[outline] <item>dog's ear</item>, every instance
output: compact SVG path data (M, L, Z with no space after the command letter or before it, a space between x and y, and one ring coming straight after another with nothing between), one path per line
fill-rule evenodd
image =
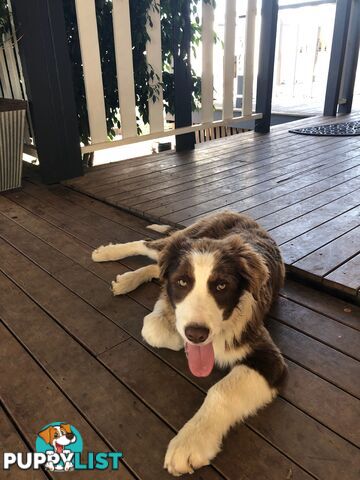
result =
M67 433L72 433L70 424L61 424L60 427L64 429Z
M39 431L39 435L46 443L50 444L51 439L53 436L53 429L52 425L44 430L40 432Z
M262 256L249 244L245 242L237 236L228 238L229 243L237 261L239 269L239 274L243 279L247 285L246 288L253 296L255 300L258 300L261 288L269 279L269 270Z
M191 241L187 238L181 235L174 234L172 238L170 238L167 244L160 254L159 262L160 270L160 279L165 281L168 277L170 272L176 269L180 262L182 257L190 250L191 246Z

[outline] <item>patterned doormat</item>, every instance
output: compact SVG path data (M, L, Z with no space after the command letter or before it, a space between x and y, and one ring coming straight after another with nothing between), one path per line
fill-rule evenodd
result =
M360 135L360 121L355 121L351 122L335 124L315 126L289 130L290 133L302 134L302 135L325 136L353 136Z

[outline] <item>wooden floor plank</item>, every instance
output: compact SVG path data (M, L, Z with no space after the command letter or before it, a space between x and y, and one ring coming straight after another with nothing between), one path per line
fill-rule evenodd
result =
M342 300L326 293L318 291L305 285L295 281L290 278L287 278L285 286L282 291L281 295L297 303L340 322L360 331L360 307L348 302Z
M105 299L111 299L111 294L108 292L106 284L79 265L70 264L68 268L57 270L57 264L66 264L66 258L49 247L43 243L40 249L31 247L35 242L35 238L23 231L18 227L8 225L2 234L7 241L16 242L18 248L19 248L34 261L38 263L57 279L61 281L65 286L87 301L90 305L103 313L114 322L126 311L131 318L138 318L140 322L146 314L146 310L142 308L137 304L133 302L125 296L118 298L116 302L110 302ZM22 271L25 270L31 271L36 269L24 259L17 256L17 263L21 265ZM38 301L43 302L43 299L35 289L32 293ZM349 337L346 332L333 327L333 331L338 333L340 331L345 339ZM348 341L348 347L352 353L356 348L351 342L351 337ZM336 342L336 334L332 333L333 344L343 344L344 340ZM3 247L3 251L11 258L11 247L7 248ZM6 273L14 275L14 269L7 268ZM15 276L17 282L21 281L21 276ZM312 334L319 335L319 332L315 332L309 328ZM329 333L321 338L328 338L332 335ZM50 304L46 303L46 308L51 308ZM286 318L286 311L281 318ZM41 256L37 253L41 249ZM30 287L33 288L34 281ZM299 315L303 315L302 311ZM75 329L75 336L77 332Z
M307 119L273 127L269 136L250 132L199 145L194 151L178 154L174 153L129 160L95 168L84 177L67 182L72 188L146 218L152 222L171 224L178 227L187 226L209 214L223 211L228 208L248 214L259 221L268 229L275 229L274 235L283 246L286 263L290 265L300 262L291 268L292 273L300 278L311 278L312 281L350 298L360 304L356 274L357 262L351 259L359 254L359 249L347 258L343 256L322 275L314 274L302 259L350 230L347 224L349 217L343 214L349 207L360 205L360 149L356 138L303 136L289 133L289 129L309 124ZM317 117L310 120L315 125L339 123L339 117ZM323 278L349 261L345 275L340 269L336 280ZM341 121L359 120L359 113L342 116ZM321 242L318 236L329 238L329 242ZM328 235L327 228L333 227L333 232ZM332 220L325 228L321 225ZM312 264L312 256L307 261Z
M234 181L241 184L244 174L256 170L251 168L243 169L240 173L230 170L225 174L221 173L210 175L207 177L203 177L198 180L191 179L184 183L176 184L166 189L163 184L161 190L154 188L148 193L132 191L131 190L127 193L118 194L114 196L105 197L110 201L112 199L117 201L121 200L123 204L129 207L138 207L141 212L141 203L151 202L153 208L162 206L170 202L175 202L182 199L193 196L195 193L199 194L216 189L221 186L225 186ZM287 160L286 158L282 161L279 160L276 164L277 166L286 165ZM268 164L267 160L257 162L257 167Z
M281 250L286 263L289 264L293 264L311 253L345 234L359 225L360 213L360 207L356 207L347 212L346 212L307 232L300 235L294 239L281 245Z
M92 282L88 280L84 281L84 273L79 277L77 274L77 268L71 266L71 269L65 269L60 272L50 272L65 283L68 287L72 287L79 294L85 298L94 305L96 305L100 308L102 299L98 301L95 299L100 296L96 292L97 289L103 297L104 292L101 292L101 287L92 287ZM19 240L21 236L18 231L13 238L13 242L17 239L19 249L26 249L26 253L29 254L32 250L27 246L35 242L29 240L29 238L24 237L24 241ZM114 306L105 305L101 307L107 315L119 320L120 312L117 307L114 311ZM130 321L135 325L141 322L142 318L139 318L139 322L136 323L133 316ZM51 268L52 264L48 264L47 268ZM46 252L46 248L42 247L43 252ZM32 256L36 255L36 252L32 252ZM139 336L140 327L137 331ZM39 261L38 257L33 259ZM48 253L47 256L54 256ZM82 285L86 286L82 290ZM9 236L7 240L11 240Z
M197 187L201 184L213 184L214 180L218 180L236 174L251 171L255 172L265 165L289 165L288 156L282 148L279 152L275 152L271 154L265 152L261 156L257 151L255 160L236 167L222 157L216 171L210 168L198 168L196 162L191 171L189 167L185 172L174 173L168 176L148 173L142 181L134 182L130 184L120 180L112 185L108 192L101 192L101 196L105 198L112 198L115 200L123 200L146 194L146 198L139 197L142 201L147 200L153 200L158 198L159 187L163 190L165 194L175 193L185 189ZM299 152L293 152L293 163L308 159L312 154L317 161L323 158L323 149L319 148L314 150L310 148L310 151L304 153L304 149L299 148ZM351 155L347 148L340 144L333 151L337 151L339 156L359 155L359 151L355 148ZM83 191L91 193L93 188L80 185L79 187ZM178 190L173 189L178 185L182 186ZM240 153L240 159L244 158ZM220 175L219 172L225 172ZM148 195L153 192L153 195Z
M353 176L349 180L336 184L333 188L332 183L343 179L341 174L330 178L323 181L323 185L328 188L316 194L316 190L311 191L312 195L289 206L286 206L286 201L285 196L277 199L279 208L278 211L274 209L274 201L270 207L273 211L268 215L264 214L264 206L253 207L245 212L247 214L259 220L264 228L268 229L276 227L317 209L336 199L341 198L352 192L356 191L360 184L360 176L356 176L356 169L349 170ZM260 217L256 216L258 210ZM316 186L319 188L320 181ZM290 201L298 200L293 198ZM291 193L289 196L295 197ZM360 174L360 166L358 171Z
M341 236L330 243L307 256L294 264L297 267L308 271L317 276L324 276L336 268L336 266L345 263L347 260L356 255L359 250L360 234L360 211L359 213L358 222L359 226ZM360 285L360 281L359 270L358 272L358 284L356 288ZM356 270L354 270L354 276L356 276Z
M360 447L360 431L358 427L358 420L360 412L360 403L356 398L326 381L315 374L288 359L286 360L289 372L283 395L288 401L335 432L351 442L358 447Z
M117 376L125 381L177 429L181 428L200 406L204 399L204 392L194 388L184 379L139 344L130 341L121 348L116 348L99 356L104 363L112 369ZM244 425L241 425L234 429L225 441L223 451L215 462L219 469L230 478L234 478L245 473L250 478L262 478L275 479L285 477L291 468L301 479L309 477L294 464L279 453ZM259 455L255 457L248 455L254 449L259 450ZM163 385L163 395L158 395L158 384ZM272 460L273 469L268 470L268 462ZM180 391L182 402L178 401ZM242 460L247 457L246 463Z
M1 214L14 222L64 255L104 280L110 285L117 275L130 271L130 269L119 262L113 262L106 264L91 261L91 253L98 243L92 243L90 235L81 237L81 241L76 238L71 236L61 229L62 225L55 226L36 216L31 213L17 204L0 197L0 202ZM141 297L141 303L147 307L152 308L154 304L154 300L158 294L158 287L152 283L142 286L133 292L128 293L130 297L136 300Z
M312 310L297 304L283 297L279 297L275 303L271 311L271 315L278 320L314 338L319 340L336 349L360 361L360 352L359 348L360 342L360 332L355 330Z
M186 184L187 195L181 194L165 196L153 201L149 201L148 195L145 202L140 204L140 198L138 195L133 202L124 200L125 194L120 198L117 196L113 199L124 201L124 205L136 206L139 211L148 211L153 215L163 216L174 211L181 210L187 207L203 203L215 198L237 192L249 191L250 195L254 195L257 191L252 192L247 189L253 185L261 184L268 185L272 179L277 181L273 183L279 184L302 173L312 173L331 163L331 157L324 155L321 150L315 158L316 152L313 152L314 157L309 160L309 154L305 152L299 156L293 158L293 162L289 165L288 159L284 154L284 159L280 162L280 157L276 157L277 161L272 163L266 160L255 165L251 165L237 168L228 173L232 175L222 181L212 182L204 182L203 186L192 186L190 192ZM235 197L235 201L241 199L241 195L239 198ZM136 191L132 193L135 198ZM208 189L204 190L206 184ZM168 210L164 207L167 206Z
M352 167L357 166L360 160L357 157L331 166L325 165L314 171L310 171L293 179L289 176L289 180L276 186L268 185L269 188L262 184L248 195L243 190L238 192L223 196L221 198L198 204L192 207L177 211L172 214L168 214L162 218L175 223L181 223L185 220L192 218L196 218L200 215L216 211L217 209L230 208L234 210L246 208L257 204L254 200L258 201L259 197L254 198L256 194L265 192L260 203L273 198L277 196L281 196L290 192L307 186L325 178L346 170ZM248 198L247 203L243 200Z
M141 479L168 478L168 474L163 470L163 457L168 443L173 435L172 431L121 383L93 357L65 332L34 305L30 306L23 294L19 292L22 307L12 304L12 309L7 305L6 319L11 323L11 327L49 372L61 388L65 389L70 399L85 416L102 434L112 446L124 452L124 460ZM22 310L26 305L27 310L36 309L31 325L27 325ZM220 478L210 467L202 471L203 478ZM40 322L44 337L38 336ZM51 342L44 342L44 338L51 338ZM69 370L68 365L77 365Z
M67 183L86 185L99 184L95 181L107 179L111 182L120 174L131 177L135 174L137 176L143 173L148 173L149 169L156 171L163 171L175 165L181 166L208 158L207 151L202 151L201 146L194 151L185 152L175 155L160 156L159 159L152 157L143 158L136 161L132 160L124 161L117 165L113 164L109 165L107 169L97 170L90 171L86 178L71 180ZM211 142L212 152L212 158L218 158L219 154L225 157L229 154L235 155L240 149L242 154L246 154L246 160L255 151L259 154L265 149L274 151L282 149L286 146L292 146L294 150L300 145L304 148L304 139L298 136L293 135L289 135L287 131L276 132L274 128L272 136L256 135L251 135L248 139L245 135L237 136L232 142L230 136L219 145L215 142ZM335 137L324 139L320 137L306 137L306 145L322 145L326 142L331 144L339 142L340 139ZM253 140L257 138L262 138L260 143ZM350 142L354 139L348 138L347 141Z
M271 196L271 191L262 192L247 198L238 203L234 204L231 209L247 214L260 221L264 218L266 223L266 217L273 213L278 220L282 218L280 216L283 208L294 205L298 202L311 197L320 192L324 192L333 186L338 185L346 181L356 178L360 172L360 167L353 167L354 161L346 162L346 169L341 168L337 165L327 172L330 176L324 179L310 183L304 186L300 185L300 188L295 188L285 193L280 190L279 195L275 194ZM202 214L181 222L185 226L189 225L198 219L203 217L206 214ZM220 208L214 210L214 212L223 210ZM264 227L267 228L265 222Z
M72 210L72 204L69 202L67 215L64 213L61 206L57 208L43 200L43 201L26 193L24 188L24 191L18 192L7 193L6 198L30 211L41 218L54 225L59 226L69 234L79 239L85 239L96 247L102 245L112 243L119 243L147 238L146 236L135 232L128 238L116 222L110 221L106 218L84 210L80 217L76 209ZM123 261L123 263L131 268L137 268L149 263L144 257L133 257ZM50 191L49 194L56 199L56 195L52 195Z
M33 264L8 244L0 240L0 252L3 257L0 270L15 280L18 285L25 289L30 296L41 304L43 308L51 314L56 310L57 317L62 326L73 335L81 338L86 347L95 352L101 352L125 340L128 336L110 321L105 318L97 311L82 301L65 287L59 284L45 272ZM128 306L136 305L134 302L130 302ZM136 313L129 311L129 315ZM103 333L98 335L99 330Z
M89 263L89 252L98 240L122 229L118 221L107 217L104 204L99 210L86 200L84 209L78 209L74 196L66 200L66 214L60 215L64 205L61 190L45 195L46 201L41 201L42 187L38 187L35 198L26 193L17 198L11 193L0 205L0 232L6 242L0 244L2 269L4 256L6 272L23 290L32 292L28 299L47 319L46 337L56 337L58 350L66 338L70 341L71 359L89 359L77 361L81 367L68 378L61 378L60 369L62 363L55 352L50 352L48 346L43 346L38 334L40 325L30 325L30 334L24 327L27 318L20 306L14 323L23 342L25 336L31 351L63 390L68 392L77 408L91 421L111 445L119 444L119 433L111 431L109 422L94 406L95 400L86 393L95 380L91 379L85 390L81 382L88 381L89 369L100 383L115 391L109 396L114 399L118 383L133 392L150 415L156 414L157 421L165 420L164 431L171 431L166 423L175 429L196 409L206 390L218 376L217 372L209 379L195 379L188 373L185 357L181 352L155 351L142 345L140 333L142 319L158 294L158 286L152 285L150 294L146 295L146 287L139 290L136 302L128 297L125 310L122 298L113 298L108 290L108 283L117 268L127 268L118 264L98 265ZM347 304L338 301L328 308L330 316L315 311L321 306L321 299L304 300L304 307L290 287L290 299L281 298L275 315L279 320L270 320L270 328L281 338L283 351L290 358L289 365L291 379L281 398L273 406L234 430L226 441L224 452L216 459L216 466L226 477L233 478L240 470L245 478L282 478L292 474L296 478L309 478L305 470L321 480L337 478L339 468L344 471L346 465L349 478L356 478L359 459L358 450L354 450L359 441L356 425L359 404L355 397L359 363L340 351L356 357L355 338L350 338L348 325L356 324L353 310L350 321L344 311ZM51 280L49 290L65 289L101 315L101 331L108 321L135 339L124 338L121 342L103 350L92 350L92 355L83 348L82 332L72 332L72 337L61 326L66 315L58 307L59 301L45 304L47 315L35 305L34 300L43 307L47 299L32 285L39 269ZM135 447L132 447L129 466L140 476L145 476L135 457ZM160 398L151 378L161 379L165 394ZM25 304L11 290L5 303ZM183 391L187 401L175 403L173 397L177 391ZM19 268L33 273L26 279L12 264L20 264ZM245 465L243 459L251 456L254 449L260 453L259 458L253 455ZM111 372L96 363L95 353ZM301 436L306 449L298 450L298 440ZM3 276L5 283L1 290L9 293L8 280ZM326 408L318 409L322 398L327 398ZM347 410L337 413L337 401ZM216 472L210 469L206 474L213 479ZM48 328L60 329L61 333L49 332ZM317 363L312 357L320 351ZM72 226L80 222L81 230ZM101 401L108 399L108 390ZM336 460L329 463L326 459L331 457ZM343 335L342 339L336 338L336 333ZM266 476L268 465L273 467ZM85 377L80 383L79 374ZM50 313L59 323L50 318ZM120 415L116 409L116 419Z
M357 190L337 199L313 211L296 218L278 227L270 229L272 236L279 245L289 241L306 232L313 229L329 220L333 219L359 205L359 201L357 197Z
M139 388L143 391L143 395L148 395L149 401L156 402L160 409L159 403L167 401L163 398L159 399L157 393L156 388L150 383L153 377L153 363L159 362L153 357L149 357L148 353L136 350L136 353L132 353L128 349L125 353L121 346L115 348L101 356L106 363L111 366L118 375L124 375L132 382L133 388ZM292 420L289 419L289 425L292 424L294 429L299 428L303 431L307 428L312 429L314 425L310 419L295 410L281 399L275 401L281 405L281 413L284 409ZM297 435L293 430L290 437L279 442L279 437L276 431L276 420L274 420L273 426L274 430L271 434L275 445L282 448L288 455L292 453L294 459L298 461L300 457L295 453L295 443L292 442ZM159 365L156 369L156 377L162 379L161 383L169 388L164 398L176 396L177 389L173 386L167 368ZM263 413L263 420L260 422L253 422L253 418L249 419L247 423L253 427L257 427L260 433L264 435L266 427L265 426L269 421L266 408ZM332 434L325 429L321 429L321 436L323 440L329 435L329 444L326 440L322 446L324 449L323 454L324 456L326 448L332 448L338 442L334 437L331 441ZM181 413L180 421L186 420L187 408L182 405L177 405L174 413L170 405L168 415L174 418L180 408ZM302 451L301 464L307 467L309 471L315 474L316 466L303 463L305 451ZM302 387L296 385L296 380L306 380L300 375L291 386L290 389ZM352 450L356 456L353 474L355 474L358 458L355 450ZM336 409L334 405L332 411L334 416L332 423L336 422ZM135 358L142 358L141 362L142 367L136 365ZM355 401L348 395L347 399L351 405ZM144 384L143 373L149 380ZM187 368L185 359L183 359L184 370ZM356 429L351 427L351 431L356 435ZM314 453L309 453L309 460L313 457ZM340 442L347 451L346 443ZM197 384L202 383L197 379L193 379ZM231 436L229 440L234 445L234 440ZM227 456L224 450L223 456L225 461ZM316 438L316 434L313 431L312 438ZM145 393L148 387L151 391ZM319 388L319 382L315 383ZM322 448L318 444L316 448ZM140 356L144 354L144 359ZM338 390L338 394L342 395ZM301 419L296 415L300 415ZM304 423L306 425L303 430ZM126 346L130 345L127 342ZM351 420L354 421L354 416ZM319 426L315 428L318 430ZM286 441L286 448L284 446ZM349 424L349 418L347 423Z
M58 209L60 208L64 213L70 212L77 215L77 218L84 218L92 220L96 225L99 223L99 215L95 214L91 215L92 209L83 210L80 202L69 202L63 195L62 197L56 196L52 193L52 189L44 189L42 185L39 185L25 181L23 184L23 191L24 191L53 207ZM120 229L126 234L129 239L136 239L145 235L145 236L153 238L159 238L158 234L145 228L149 223L149 222L129 214L118 209L117 209L117 215L111 214L111 218L105 217L108 221L99 224L102 226L111 225L115 222L119 224L124 228ZM54 190L56 191L56 186L54 186Z
M96 170L90 171L85 179L81 177L77 179L68 180L67 184L80 184L84 186L89 186L102 184L113 183L117 183L116 178L121 175L126 176L129 180L143 175L151 169L155 172L164 172L177 166L182 167L190 166L195 162L207 161L208 155L197 148L195 151L185 152L164 156L158 159L153 157L144 164L139 163L134 165L128 161L124 161L116 165L112 164L105 170L104 168L100 173ZM227 143L220 146L212 145L213 158L215 159L221 156L225 158L231 158L239 149L238 145ZM251 140L241 142L242 151L250 155L256 150L258 153L263 151L267 143L269 147L274 142L274 138L268 138L260 145L255 145ZM293 138L283 138L289 144L296 146L300 143L298 137L291 136ZM277 136L276 148L280 148L282 137L285 137L283 133ZM309 143L314 144L320 141L309 138ZM339 140L335 138L331 141L335 143Z
M4 409L0 409L0 434L1 452L26 453L30 451L28 447L6 414ZM4 471L3 458L1 454L0 463L1 474L3 480L13 479L15 478L21 480L25 479L28 480L44 480L47 478L42 470L23 470L14 465L8 470Z
M33 444L37 434L47 424L56 421L60 418L74 425L80 432L84 440L84 453L92 451L111 451L110 447L104 442L58 387L44 372L40 367L2 324L0 322L0 354L1 364L7 366L6 370L0 369L1 380L0 385L1 396L8 410L19 426L29 444ZM93 480L100 478L109 479L119 479L134 480L134 478L125 467L121 466L118 471L106 472L100 477L99 472L95 471L78 472L67 472L66 476L71 479L80 477ZM45 341L45 337L41 336L37 331L38 342L51 348L50 343ZM65 364L61 375L69 371L68 364ZM119 450L123 449L126 444L118 445ZM22 333L29 333L25 325ZM62 355L62 361L66 363L66 356ZM15 357L17 361L12 361Z
M325 284L329 284L333 288L333 284L337 284L339 288L351 289L351 291L356 290L359 297L360 283L360 278L359 274L360 270L360 254L358 254L352 258L345 263L338 267L330 273L325 276L324 281Z
M329 381L355 397L360 398L360 385L357 380L360 374L360 364L355 360L337 351L332 349L326 345L313 339L278 322L269 322L268 328L275 342L286 356L310 371Z

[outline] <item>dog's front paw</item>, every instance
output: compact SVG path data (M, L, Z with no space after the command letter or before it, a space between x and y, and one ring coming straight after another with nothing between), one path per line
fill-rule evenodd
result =
M152 312L145 317L141 334L145 341L150 345L156 348L167 348L176 351L178 351L184 348L184 341L180 335L175 329L171 329L166 319L162 317L155 312Z
M194 470L209 464L212 458L214 458L220 449L220 441L212 439L208 431L202 431L201 427L193 426L190 420L170 442L165 457L164 467L171 475L178 476L188 473L193 473Z
M106 261L111 260L110 256L111 248L108 248L112 245L107 245L109 246L101 246L96 249L92 252L92 260L96 262L102 262Z
M116 280L117 281L112 281L112 288L111 288L113 295L123 295L136 289L138 285L136 282L135 272L126 272L126 273L119 275L117 275Z

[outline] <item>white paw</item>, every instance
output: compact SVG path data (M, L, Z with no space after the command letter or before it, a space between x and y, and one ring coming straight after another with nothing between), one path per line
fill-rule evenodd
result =
M142 331L142 336L147 343L152 346L158 348L166 348L177 351L181 350L184 346L184 341L178 332L171 329L167 319L162 317L156 313L152 312L144 318L144 321Z
M123 295L136 289L137 287L132 280L133 278L133 272L127 272L127 273L120 275L116 276L116 281L112 281L112 288L111 288L113 295Z
M107 245L109 246L101 246L96 249L92 252L92 260L96 262L100 262L112 260L110 254L112 249L108 247L111 247L111 245Z
M209 434L208 430L204 431L190 420L170 442L165 456L164 467L171 475L178 476L188 473L192 473L197 469L203 466L208 465L220 450L220 441L214 441Z

